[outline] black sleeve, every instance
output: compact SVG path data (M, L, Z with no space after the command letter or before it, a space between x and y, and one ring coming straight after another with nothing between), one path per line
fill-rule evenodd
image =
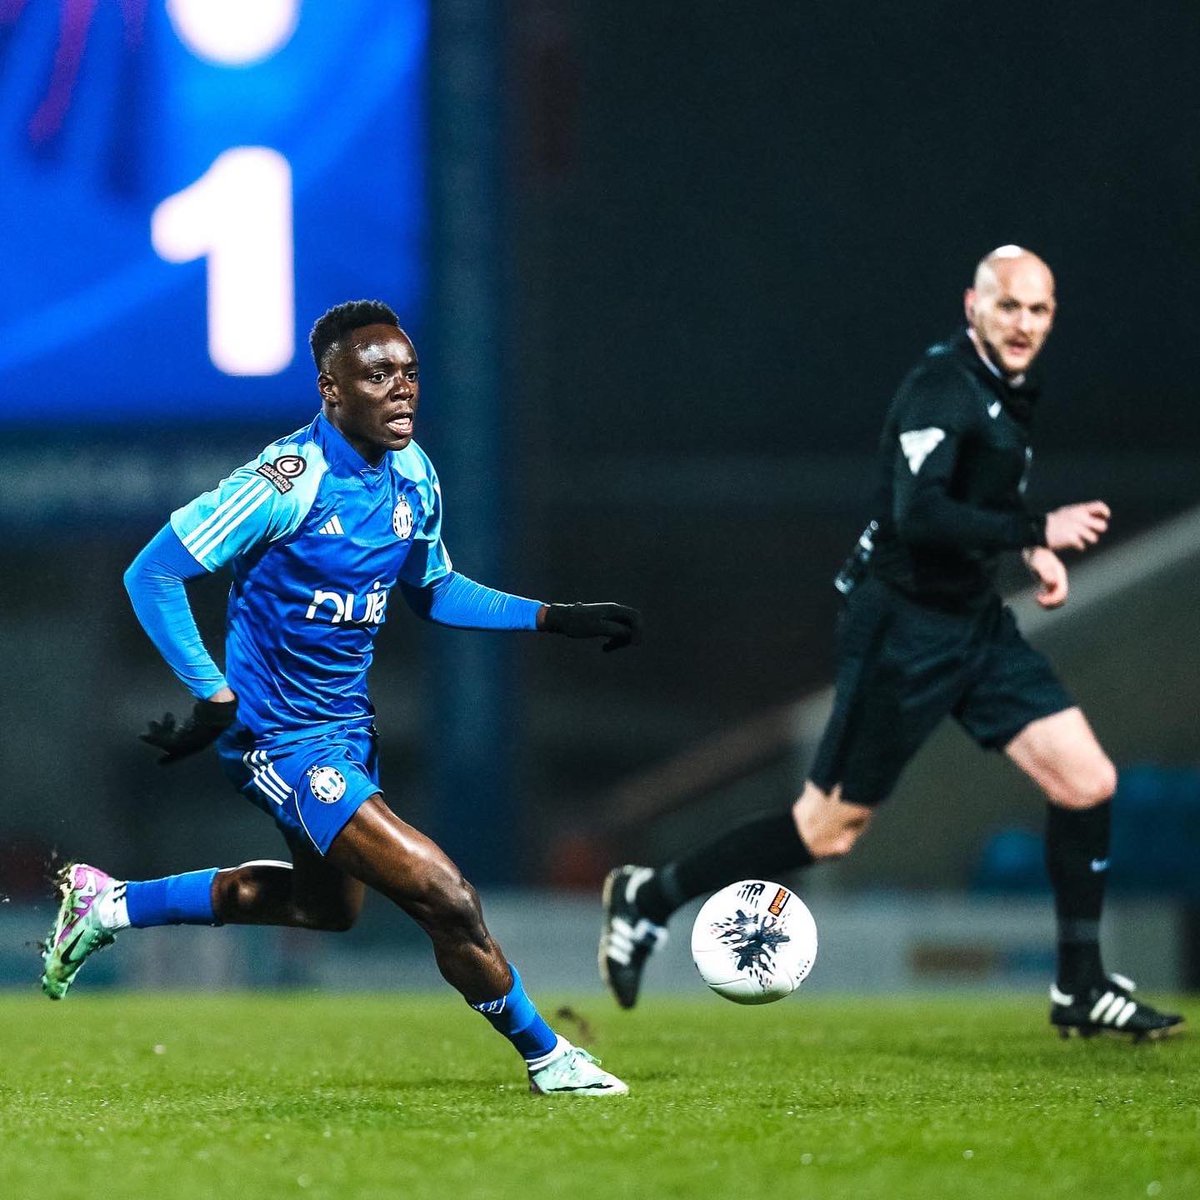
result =
M971 505L952 497L949 490L964 437L969 436L981 415L979 401L963 386L944 376L915 381L898 400L894 416L893 517L899 535L906 543L990 552L1044 545L1044 515L1034 514L1021 507L1008 512Z

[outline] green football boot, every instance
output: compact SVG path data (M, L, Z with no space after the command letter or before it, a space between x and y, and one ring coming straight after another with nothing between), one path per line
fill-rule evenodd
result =
M55 1000L63 998L83 963L91 954L115 941L114 935L101 923L97 903L114 888L126 886L97 868L84 864L69 864L58 875L56 881L62 898L54 926L42 947L43 969L41 985L46 995Z
M570 1094L575 1095L623 1095L629 1092L628 1086L613 1075L601 1069L599 1061L585 1050L568 1044L565 1050L539 1069L530 1073L530 1092L536 1095Z

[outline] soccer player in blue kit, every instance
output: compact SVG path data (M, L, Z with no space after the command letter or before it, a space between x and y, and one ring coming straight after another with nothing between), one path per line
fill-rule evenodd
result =
M60 875L61 908L44 948L43 990L54 1000L64 996L84 960L122 930L170 924L261 924L336 931L352 927L368 886L395 902L427 932L442 976L523 1055L533 1093L589 1095L626 1094L626 1085L548 1027L486 927L477 894L440 847L397 816L383 800L366 675L394 586L419 617L458 628L536 630L605 640L605 651L630 645L640 638L639 613L619 604L548 605L486 588L454 571L441 537L442 499L434 466L413 439L419 392L417 354L391 309L378 301L355 301L334 307L317 321L310 336L322 406L311 425L271 444L255 459L176 512L128 569L125 581L137 615L162 655L196 700L191 716L180 725L169 715L143 735L169 763L216 743L222 766L238 788L277 822L291 850L292 863L260 861L142 881L120 881L85 863L70 864ZM234 576L227 609L226 672L222 674L203 645L187 601L185 581L228 565Z

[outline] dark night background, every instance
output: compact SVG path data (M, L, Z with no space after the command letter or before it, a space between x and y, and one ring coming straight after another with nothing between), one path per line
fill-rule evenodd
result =
M530 532L523 569L553 593L620 594L645 607L650 633L637 657L583 677L584 658L539 645L529 673L533 714L579 711L579 740L593 741L592 778L602 784L618 759L645 761L829 680L835 597L828 581L866 518L874 448L888 394L924 346L956 328L975 261L992 246L1016 241L1040 252L1058 273L1060 315L1046 355L1033 500L1046 506L1101 495L1114 505L1113 541L1200 498L1196 260L1199 238L1197 93L1200 11L1186 5L918 5L644 5L526 5L515 26L521 90L513 121L516 258L511 319L522 354L524 504ZM578 795L580 784L550 778L541 754L542 791ZM611 724L610 740L586 736Z
M495 410L487 447L500 461L494 561L479 565L460 547L455 565L491 584L553 600L622 599L645 612L645 646L612 657L561 639L512 638L503 652L508 691L497 721L513 770L497 796L483 778L471 803L515 814L518 833L506 849L476 837L468 806L446 810L431 765L455 709L437 689L446 646L482 635L421 629L398 608L382 639L374 690L385 732L385 781L398 810L431 830L483 880L589 882L607 861L606 798L627 777L830 681L835 595L829 582L866 518L875 443L889 393L924 346L956 329L975 260L999 243L1020 242L1044 256L1059 276L1059 320L1046 353L1033 500L1046 506L1100 495L1114 506L1113 542L1200 501L1196 263L1200 246L1200 8L1193 4L709 3L584 4L581 0L517 0L499 7L492 90L496 186L483 203L494 226L498 336L473 365L487 377ZM277 853L274 831L226 788L213 763L186 763L165 780L131 736L151 714L184 701L128 613L119 573L166 512L120 525L11 529L0 550L8 628L2 644L6 776L34 753L6 823L11 838L33 847L63 846L73 814L87 813L90 840L127 875ZM456 309L435 300L428 322L422 442L442 471L452 552L456 504L469 501L475 479L451 451L466 432L447 407ZM241 459L282 428L144 435L162 456ZM435 12L429 69L431 178L456 134L443 19ZM9 442L8 462L47 439L67 457L79 449L73 431L25 429ZM224 584L199 587L197 604L213 630ZM438 287L441 209L433 195L430 273Z

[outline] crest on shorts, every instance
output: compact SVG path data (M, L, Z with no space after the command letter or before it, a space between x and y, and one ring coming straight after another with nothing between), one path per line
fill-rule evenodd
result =
M310 790L319 802L326 804L336 803L346 792L346 782L344 776L335 768L328 766L317 766L308 771Z
M406 540L411 536L414 525L414 516L412 508L407 498L402 495L395 505L392 516L392 525L395 535L402 540Z

